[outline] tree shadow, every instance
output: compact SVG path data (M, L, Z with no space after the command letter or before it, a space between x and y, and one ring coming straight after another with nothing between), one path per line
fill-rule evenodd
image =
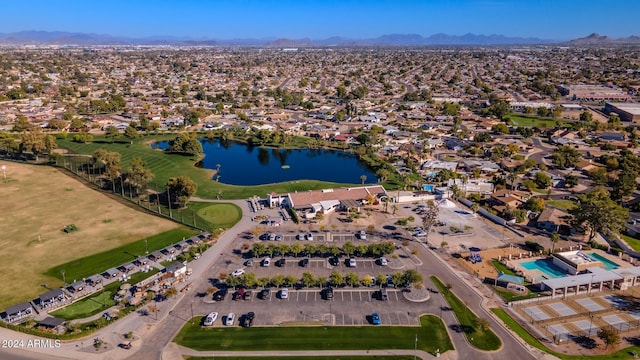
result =
M587 336L580 336L574 338L573 341L584 348L589 349L594 349L598 346L597 345L596 341L592 338Z

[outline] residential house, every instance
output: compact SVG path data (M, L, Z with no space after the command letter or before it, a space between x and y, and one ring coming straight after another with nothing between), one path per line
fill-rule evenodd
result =
M4 318L6 322L12 323L16 323L21 322L33 316L34 310L30 302L25 302L12 306L5 309L5 314Z
M568 224L567 219L571 216L566 212L556 208L549 207L544 209L540 214L537 220L536 225L537 228L542 229L552 233L555 232L566 234L568 234L570 228Z
M528 200L529 196L530 195L523 192L517 191L511 191L504 189L495 192L487 199L487 203L491 206L491 208L498 212L504 212L507 208L514 209L519 208L522 204Z
M66 299L64 291L61 289L55 289L43 294L39 296L38 304L42 309L51 307L55 307L61 303Z

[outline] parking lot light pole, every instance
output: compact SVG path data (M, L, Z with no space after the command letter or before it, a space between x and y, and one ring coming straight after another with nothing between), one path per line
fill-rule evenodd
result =
M416 360L417 354L417 343L418 341L417 332L415 336L414 351L414 360Z

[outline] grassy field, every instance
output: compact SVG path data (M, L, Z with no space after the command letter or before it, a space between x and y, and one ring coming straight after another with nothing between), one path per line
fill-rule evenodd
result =
M576 203L570 200L550 200L546 202L547 205L560 209L567 210L573 209L576 205Z
M228 328L217 327L211 328L204 328L198 324L201 318L197 318L194 325L189 322L181 330L174 340L179 344L196 350L223 351L237 351L308 350L352 350L413 349L416 335L418 336L418 349L432 353L439 348L441 353L454 349L442 321L433 315L421 316L421 327L395 326L329 326L307 327L262 327L242 328L238 327Z
M177 228L157 235L146 237L147 241L147 245L143 239L103 252L97 253L61 264L47 270L46 274L61 280L63 279L61 271L65 270L65 277L68 284L75 279L85 278L95 274L99 274L108 269L136 259L140 255L144 255L147 247L150 253L182 240L183 238L193 236L197 231L184 227Z
M501 341L489 328L483 329L478 323L478 317L457 297L435 276L431 276L430 278L434 284L438 287L454 312L466 337L470 344L479 349L488 351L500 349Z
M624 233L621 233L620 236L628 245L636 251L640 251L640 239L630 236Z
M73 153L92 155L97 149L102 148L108 151L116 151L122 154L122 168L126 168L133 157L140 157L145 160L147 167L153 171L155 179L148 187L160 191L164 191L163 186L171 176L186 175L198 183L198 189L197 196L214 199L219 195L224 199L244 199L256 195L263 197L268 193L273 192L279 193L348 186L354 184L342 184L316 181L312 180L303 180L256 186L238 186L226 184L212 180L214 170L201 169L193 165L197 160L192 157L173 154L166 154L162 151L152 149L150 145L153 141L166 140L174 137L165 135L166 136L151 136L136 140L132 144L126 143L117 143L101 142L97 138L96 142L84 144L73 142L69 140L58 140L58 146L68 150Z
M46 291L42 284L52 288L63 285L60 273L53 278L44 274L51 267L92 254L109 250L155 234L177 228L174 222L140 212L121 204L98 192L88 188L78 181L62 173L57 169L46 166L29 165L0 161L0 165L6 165L7 182L0 179L0 197L2 201L2 214L0 224L0 256L4 265L0 268L0 278L13 280L5 281L0 290L0 309L33 298ZM75 224L78 229L69 235L61 230L68 224ZM68 282L74 279L71 275L67 275Z
M497 316L514 332L530 345L534 347L557 357L564 360L574 360L583 359L592 360L614 360L633 359L631 352L636 351L635 352L640 353L640 346L631 346L610 354L588 356L582 355L568 355L552 351L548 348L535 337L528 332L516 321L512 318L502 309L496 308L491 308L492 312Z
M567 123L562 121L548 118L544 118L533 116L527 116L511 114L506 116L510 125L526 127L549 128L558 126Z

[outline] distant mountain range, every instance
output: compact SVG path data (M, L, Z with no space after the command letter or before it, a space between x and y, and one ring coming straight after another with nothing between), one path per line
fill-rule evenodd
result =
M195 39L186 37L164 36L157 36L141 38L134 38L114 36L106 34L79 33L52 31L22 31L10 33L0 33L0 44L103 45L169 45L214 46L249 46L284 47L341 46L464 46L517 45L558 44L581 46L586 45L632 44L640 44L640 36L635 36L619 39L614 39L594 33L584 38L561 42L553 40L534 38L509 37L501 35L478 35L469 33L461 36L438 33L427 37L416 34L390 34L368 39L359 39L339 37L332 37L324 39L249 38L239 39Z
M640 44L640 36L633 35L625 38L614 39L607 36L600 35L596 33L589 34L589 36L572 40L565 42L565 44L577 46L594 45L604 45L627 44Z

